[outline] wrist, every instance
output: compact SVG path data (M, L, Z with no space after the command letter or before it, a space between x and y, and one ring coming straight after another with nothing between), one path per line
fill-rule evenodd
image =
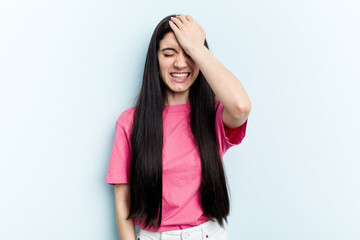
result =
M209 56L207 55L211 53L210 52L208 48L204 45L199 46L195 47L190 50L188 55L197 63L199 60L200 62L202 58L205 58Z

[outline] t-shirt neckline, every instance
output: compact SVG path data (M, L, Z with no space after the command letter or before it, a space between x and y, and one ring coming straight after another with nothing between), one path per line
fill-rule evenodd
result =
M185 104L169 105L164 105L164 110L166 110L168 112L188 112L186 111L190 110L190 103L185 103Z

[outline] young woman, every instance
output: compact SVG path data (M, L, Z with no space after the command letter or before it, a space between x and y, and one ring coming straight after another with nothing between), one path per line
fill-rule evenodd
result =
M227 185L222 160L224 154L230 147L240 144L245 136L247 121L251 108L251 103L240 81L210 53L203 28L189 15L172 15L163 19L154 30L148 49L141 89L135 106L122 112L116 122L114 143L105 183L114 185L117 228L121 240L134 239L134 224L139 226L138 239L167 239L171 240L190 239L227 240L227 234L224 225L230 210Z

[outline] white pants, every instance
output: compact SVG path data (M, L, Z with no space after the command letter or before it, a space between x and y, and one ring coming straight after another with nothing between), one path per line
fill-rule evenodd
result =
M217 222L209 220L209 221L197 226L185 229L177 230L173 230L161 232L151 232L140 228L137 236L137 240L228 240L228 237L226 229L221 227Z

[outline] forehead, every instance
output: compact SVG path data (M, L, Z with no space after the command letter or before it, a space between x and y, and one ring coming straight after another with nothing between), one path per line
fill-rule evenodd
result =
M160 51L163 48L171 47L172 48L179 49L180 47L180 46L178 42L174 33L172 32L167 32L169 33L165 34L162 40L161 39L159 43Z

